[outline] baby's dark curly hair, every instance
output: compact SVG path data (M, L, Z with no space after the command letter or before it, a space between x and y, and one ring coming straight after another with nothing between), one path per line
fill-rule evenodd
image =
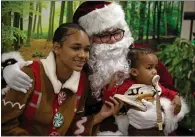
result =
M138 59L139 61L140 56L150 54L155 54L151 49L147 48L130 48L130 49L127 55L127 59L129 63L130 68L136 68L138 64Z

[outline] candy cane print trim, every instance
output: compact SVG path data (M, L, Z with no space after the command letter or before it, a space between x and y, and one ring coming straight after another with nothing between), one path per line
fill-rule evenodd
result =
M18 105L18 108L21 109L25 106L25 104L21 105L19 102L13 103L11 101L7 101L6 103L5 99L1 100L3 101L3 105L5 106L9 104L11 104L12 108L17 105Z
M83 126L83 122L84 124L87 120L87 117L82 117L82 119L77 122L76 125L78 129L73 133L76 135L78 135L84 132L85 131L85 127Z

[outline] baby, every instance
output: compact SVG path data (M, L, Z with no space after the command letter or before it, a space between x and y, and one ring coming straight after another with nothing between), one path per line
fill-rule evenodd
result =
M183 99L179 97L178 93L172 90L170 90L164 87L158 82L159 78L154 86L153 78L157 75L157 71L158 59L154 52L148 49L142 48L134 48L129 51L127 56L130 66L130 71L131 79L125 79L121 85L116 85L122 80L124 76L124 72L117 72L113 77L109 85L105 86L104 91L104 100L108 99L108 96L112 96L116 97L129 104L137 107L144 111L146 109L140 100L143 99L150 101L155 104L156 102L156 92L160 97L160 102L163 109L164 117L164 123L165 127L164 131L166 135L177 128L177 122L182 119L184 115L188 112L187 107ZM131 126L131 118L129 115L129 131L134 131L127 134L132 135L159 135L151 132L153 130L138 130L136 133L136 127ZM127 113L128 114L133 107L128 107L129 109Z

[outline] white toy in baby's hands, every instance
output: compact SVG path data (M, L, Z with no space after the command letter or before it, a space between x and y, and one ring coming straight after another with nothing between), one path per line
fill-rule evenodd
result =
M149 93L141 94L133 95L129 95L129 91L127 90L124 95L119 94L115 94L114 97L130 105L131 106L137 107L139 109L143 111L146 111L147 109L145 105L141 102L142 99L146 99L145 100L153 102L154 100L154 99L153 95ZM155 90L156 89L158 92L158 88L160 90L158 83L159 79L160 81L160 77L159 75L155 75L152 80L152 82ZM156 93L158 93L157 91Z
M143 111L146 111L147 109L145 105L143 105L143 104L140 100L139 101L137 96L139 95L127 95L115 94L114 97L132 106L134 106L138 108Z

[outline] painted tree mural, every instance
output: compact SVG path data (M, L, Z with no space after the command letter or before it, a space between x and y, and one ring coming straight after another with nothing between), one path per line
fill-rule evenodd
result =
M5 52L13 50L18 50L23 52L24 48L26 53L30 56L28 59L33 56L41 56L41 57L46 55L46 51L40 51L46 49L50 44L49 51L52 46L52 39L55 29L61 24L65 22L71 22L73 14L77 7L84 1L2 1L1 4L2 8L1 19L1 30L2 52ZM166 42L171 43L180 35L182 23L183 9L184 1L115 1L121 4L123 8L125 13L125 17L136 43L145 43L153 46L154 49L157 49L157 44ZM187 125L193 125L195 128L195 121ZM188 123L193 120L187 119ZM30 50L31 47L34 47L34 50ZM39 50L40 47L43 47L43 49ZM191 110L195 113L194 109ZM27 52L29 49L30 53ZM43 41L46 43L41 43Z
M72 22L72 17L74 12L78 6L83 1L56 1L24 2L20 1L16 2L8 2L2 1L2 25L3 30L9 27L14 28L20 32L21 36L15 33L12 36L14 37L10 38L6 35L2 35L3 42L6 43L3 45L11 45L10 40L15 42L15 49L18 49L20 46L20 42L24 39L26 34L27 39L25 40L27 44L30 44L30 38L46 38L51 41L53 34L53 32L58 25L64 22ZM161 42L161 39L165 37L169 38L179 36L181 29L182 14L183 6L183 2L165 1L122 1L120 2L126 14L126 20L131 30L133 36L137 42L144 42L152 39ZM47 17L48 23L44 16L43 12L49 13ZM14 14L14 18L11 18L12 14ZM13 25L9 24L13 21ZM15 31L10 30L10 33ZM28 28L27 25L27 20L28 22Z

